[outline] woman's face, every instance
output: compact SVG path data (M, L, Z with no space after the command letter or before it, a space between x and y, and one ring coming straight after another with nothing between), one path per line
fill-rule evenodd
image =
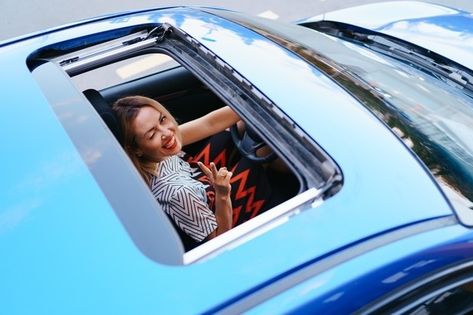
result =
M138 148L136 153L140 156L143 156L149 160L157 162L161 161L165 158L176 154L180 152L182 148L182 145L177 126L172 118L152 107L148 106L141 108L132 124L132 128Z

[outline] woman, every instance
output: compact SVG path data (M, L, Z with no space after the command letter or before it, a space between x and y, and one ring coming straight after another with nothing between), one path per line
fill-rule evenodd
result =
M123 147L142 176L149 185L156 199L170 218L180 235L187 250L228 230L235 225L261 212L268 191L258 192L255 185L261 183L263 187L268 187L260 173L261 167L255 166L258 171L253 171L252 166L248 168L248 163L239 158L231 162L228 132L221 133L227 128L241 120L230 107L223 107L197 119L178 126L174 118L161 104L150 98L139 96L131 96L117 100L113 107L121 123L123 131ZM206 139L213 135L202 150L193 152L192 156L181 151L184 146ZM232 206L232 197L239 204L234 210ZM232 183L232 176L235 170L238 174ZM232 184L235 188L232 195ZM260 182L255 184L254 178ZM254 184L248 187L249 182ZM220 164L219 169L215 164Z

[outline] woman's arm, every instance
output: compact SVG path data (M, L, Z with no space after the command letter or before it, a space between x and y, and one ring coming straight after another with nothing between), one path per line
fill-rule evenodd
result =
M233 125L241 119L239 117L230 107L226 106L211 112L204 116L183 124L179 126L181 133L183 146L196 142L222 131Z
M208 237L207 239L211 239L231 229L232 227L232 215L233 213L232 208L232 204L230 194L223 194L216 193L215 200L215 207L216 211L215 214L218 226Z
M198 165L210 180L215 190L215 214L217 222L217 228L206 239L210 239L223 233L231 229L232 227L232 222L233 212L230 194L231 188L230 181L232 174L224 166L218 170L213 162L210 165L210 169L198 161Z

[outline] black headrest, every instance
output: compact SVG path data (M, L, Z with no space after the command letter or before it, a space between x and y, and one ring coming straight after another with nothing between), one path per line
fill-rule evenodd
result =
M121 126L119 121L112 109L110 105L109 105L98 91L93 89L89 89L82 92L94 107L97 112L101 117L106 124L119 142L122 143L123 136Z

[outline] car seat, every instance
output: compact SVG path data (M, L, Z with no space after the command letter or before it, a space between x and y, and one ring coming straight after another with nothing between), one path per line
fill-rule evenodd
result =
M91 89L86 90L82 92L94 107L97 112L113 134L119 143L122 144L123 140L123 134L121 126L119 121L117 117L113 111L111 106L103 97L97 90Z

